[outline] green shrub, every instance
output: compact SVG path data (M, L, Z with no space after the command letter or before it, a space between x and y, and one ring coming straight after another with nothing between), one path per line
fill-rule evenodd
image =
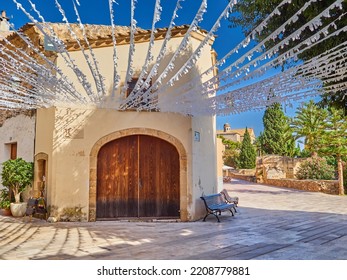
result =
M13 160L8 160L2 163L3 168L1 173L2 181L2 185L6 187L13 192L15 198L15 202L18 203L20 202L20 194L25 190L27 186L31 185L34 176L33 169L33 163L25 161L21 157Z
M7 189L1 189L0 192L0 209L8 209L10 208L10 204L11 202L9 196L9 190Z
M343 182L345 194L347 194L347 166L345 165L344 164L343 175Z
M223 154L223 161L225 165L235 168L237 168L238 163L239 151L234 150L226 149Z
M313 158L309 158L303 162L301 164L295 176L299 179L303 179L324 180L331 180L335 179L335 172L334 167L328 164L326 160L326 159L318 157L311 157Z

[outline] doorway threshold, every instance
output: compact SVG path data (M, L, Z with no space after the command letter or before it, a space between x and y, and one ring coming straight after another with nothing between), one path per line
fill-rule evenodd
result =
M140 217L120 217L116 218L98 218L97 221L109 221L128 222L147 222L160 223L158 222L166 223L170 223L181 222L181 219L177 217L144 217L138 218Z

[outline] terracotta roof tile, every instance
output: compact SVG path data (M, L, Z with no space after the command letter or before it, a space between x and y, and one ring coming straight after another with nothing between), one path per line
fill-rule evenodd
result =
M113 44L112 37L112 26L102 25L84 24L85 33L88 40L94 47L105 46ZM43 25L46 34L58 34L58 38L66 45L68 49L80 49L74 37L69 30L69 26L64 23L45 23ZM131 30L129 26L115 26L115 36L118 44L128 44ZM42 45L43 45L44 39L44 35L37 26L32 23L28 23L20 28L20 31L28 35L29 32L40 40L35 41ZM146 30L138 27L136 33L134 34L135 42L142 42L149 41L151 30ZM171 31L172 37L181 36L185 34L190 29L188 25L174 26ZM71 28L76 35L79 41L83 44L84 40L83 33L79 24L70 24ZM168 28L158 28L155 34L157 40L165 37ZM194 31L197 34L206 35L207 31L199 29L200 30ZM9 36L9 40L16 38L18 35L15 33Z

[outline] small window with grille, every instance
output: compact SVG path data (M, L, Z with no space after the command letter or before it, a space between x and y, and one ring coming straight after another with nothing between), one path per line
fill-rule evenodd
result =
M126 93L126 97L128 97L132 92L134 90L137 83L139 79L138 77L133 77L131 81L129 82L128 83L128 87ZM147 90L147 88L145 88L139 93L139 97L135 103L131 105L131 108L137 108L142 105L146 105L146 103L143 99L142 101L141 95L145 93ZM152 82L150 80L150 86L152 86ZM130 105L130 102L129 103Z

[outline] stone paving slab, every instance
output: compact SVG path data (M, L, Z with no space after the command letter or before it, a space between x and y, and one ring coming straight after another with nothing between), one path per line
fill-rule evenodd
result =
M22 259L86 259L91 260L100 259L139 259L143 260L148 259L231 259L238 260L259 259L298 260L302 259L315 260L347 260L347 197L300 191L257 184L236 180L224 185L232 196L240 196L240 205L234 217L225 212L220 216L222 222L218 224L215 217L209 216L206 221L180 222L99 221L92 223L59 223L51 224L39 219L34 219L30 222L21 218L0 216L0 258L13 260Z

